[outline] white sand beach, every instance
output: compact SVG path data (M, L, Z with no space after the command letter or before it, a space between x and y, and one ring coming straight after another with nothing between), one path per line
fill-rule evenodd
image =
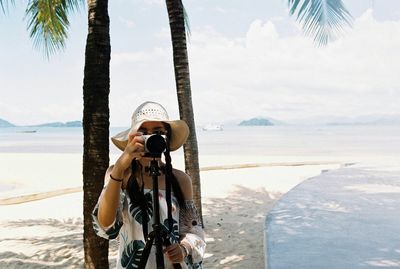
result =
M204 263L205 268L217 268L222 269L235 268L248 269L264 267L264 230L265 216L279 198L298 184L325 171L354 164L387 169L397 169L400 163L398 152L400 141L395 134L399 132L399 128L345 127L312 127L306 128L284 127L273 129L252 128L243 130L254 135L237 146L234 156L229 149L241 136L236 129L228 130L223 133L200 133L200 161L203 210L207 247ZM80 130L76 130L67 148L58 147L60 138L49 131L31 138L28 142L14 141L12 132L4 137L12 142L4 143L5 153L0 153L1 172L0 177L0 268L82 268L83 262L82 191L82 155L79 150L81 143ZM181 150L172 154L173 166L179 169L184 169L183 155ZM114 268L117 242L110 242L110 265ZM113 150L109 162L113 164L118 157ZM50 137L49 141L40 145L39 141ZM15 145L9 149L6 144ZM39 151L34 146L44 149ZM56 134L64 135L62 131ZM365 135L360 139L360 133Z
M0 160L5 172L0 177L0 183L9 188L3 191L0 201L0 268L81 268L83 260L82 227L82 197L81 154L8 153L0 155ZM331 159L316 157L283 156L279 157L243 156L238 157L220 156L202 156L201 163L202 170L201 174L204 218L207 246L206 256L204 262L205 268L261 268L264 264L263 241L263 228L266 213L280 196L305 179L319 174L323 171L340 167L352 159L341 161L337 158ZM110 244L110 257L111 265L115 265L116 241ZM173 156L175 166L182 169L182 155ZM110 162L113 162L117 156L113 155Z

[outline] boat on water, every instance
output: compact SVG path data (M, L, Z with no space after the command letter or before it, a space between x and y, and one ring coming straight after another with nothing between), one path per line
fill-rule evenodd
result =
M202 127L203 132L204 131L223 131L223 126L218 124L208 124Z
M21 131L16 131L19 133L35 133L38 131L36 130L25 130Z

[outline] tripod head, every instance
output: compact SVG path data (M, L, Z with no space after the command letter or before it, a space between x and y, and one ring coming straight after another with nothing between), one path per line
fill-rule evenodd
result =
M158 159L156 158L161 158L161 153L155 153L147 152L141 157L149 158Z
M153 181L156 180L158 180L158 176L160 176L160 169L161 169L158 163L157 157L152 157L154 158L150 161L149 166L146 166L145 168L145 172L149 172L149 177L150 175L153 179Z

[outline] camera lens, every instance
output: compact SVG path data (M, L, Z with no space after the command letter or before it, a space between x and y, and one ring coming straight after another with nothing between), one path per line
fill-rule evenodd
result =
M151 135L146 141L146 147L149 153L154 154L160 154L166 150L166 142L163 136L159 135Z

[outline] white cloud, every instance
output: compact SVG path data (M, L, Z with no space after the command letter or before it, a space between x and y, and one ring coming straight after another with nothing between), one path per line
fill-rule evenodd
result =
M168 27L162 27L160 31L155 34L154 36L161 39L165 39L170 40L171 37L170 30Z
M225 36L211 27L206 27L192 30L189 52L193 103L198 124L259 116L267 116L285 120L326 115L347 116L354 116L377 113L382 114L391 114L400 113L400 79L397 74L400 69L400 56L397 52L400 47L400 21L377 22L370 11L366 11L360 18L356 19L353 29L348 30L346 34L326 47L318 47L300 33L293 35L281 35L273 21L255 20L249 27L246 35L233 38ZM146 100L155 100L164 104L169 110L172 118L178 116L172 57L172 50L169 46L130 53L113 51L111 64L111 93L110 100L112 125L128 125L132 111L137 105Z
M119 22L120 22L128 28L134 28L136 25L136 23L132 20L124 18L120 16L121 17L118 17Z
M207 20L209 13L199 12L214 8L187 4L193 18L189 49L192 92L196 119L198 124L210 121L215 122L257 116L268 116L283 120L312 116L335 115L400 114L400 79L397 74L400 66L400 20L395 21L386 10L380 11L386 20L377 21L370 9L355 20L353 29L347 30L346 34L323 49L316 47L309 38L305 38L292 18L288 18L286 9L283 13L270 12L272 16L269 20L255 19L247 27L247 34L233 34L242 31L232 27L225 35L215 29L226 29L227 25L216 19ZM70 41L65 54L48 62L39 57L32 57L31 42L27 37L22 23L20 32L15 31L15 37L24 36L2 44L2 71L0 75L0 117L17 124L41 123L45 121L64 121L82 118L82 87L86 30L71 32ZM164 20L154 20L150 27L143 27L123 18L131 18L126 14L116 18L117 25L135 28L122 38L118 38L119 31L112 31L111 83L110 100L111 124L116 125L126 125L135 106L148 99L158 100L168 108L172 117L178 116L170 36L165 9L165 2L158 0L127 1L116 1L126 10L126 4L140 7L139 11L151 15L163 11ZM243 25L244 17L238 15L236 23ZM247 18L259 16L247 12ZM233 11L221 8L220 12ZM143 50L131 49L146 46ZM203 26L212 22L214 26Z
M264 23L260 20L255 20L250 26L246 36L246 47L251 50L256 49L262 51L268 46L273 46L279 38L279 36L277 32L274 24L271 20Z
M44 105L44 106L39 109L39 113L43 115L42 119L43 118L47 117L46 118L50 121L58 122L59 121L64 122L78 120L82 120L83 108L83 101L81 102L71 102L67 105L63 105L61 100L57 103L53 103ZM52 116L49 118L48 114Z
M48 122L64 122L78 120L82 120L83 106L83 102L70 102L66 105L64 100L53 101L51 104L43 100L43 102L40 102L40 106L38 106L38 102L26 102L17 106L4 103L0 103L1 110L1 118L7 120L16 125L29 125L40 124ZM18 115L17 119L14 117Z
M236 13L239 11L237 10L232 8L228 8L219 6L217 6L214 8L215 10L216 11L223 14L231 14Z
M142 0L145 4L154 5L163 5L166 3L162 0Z

